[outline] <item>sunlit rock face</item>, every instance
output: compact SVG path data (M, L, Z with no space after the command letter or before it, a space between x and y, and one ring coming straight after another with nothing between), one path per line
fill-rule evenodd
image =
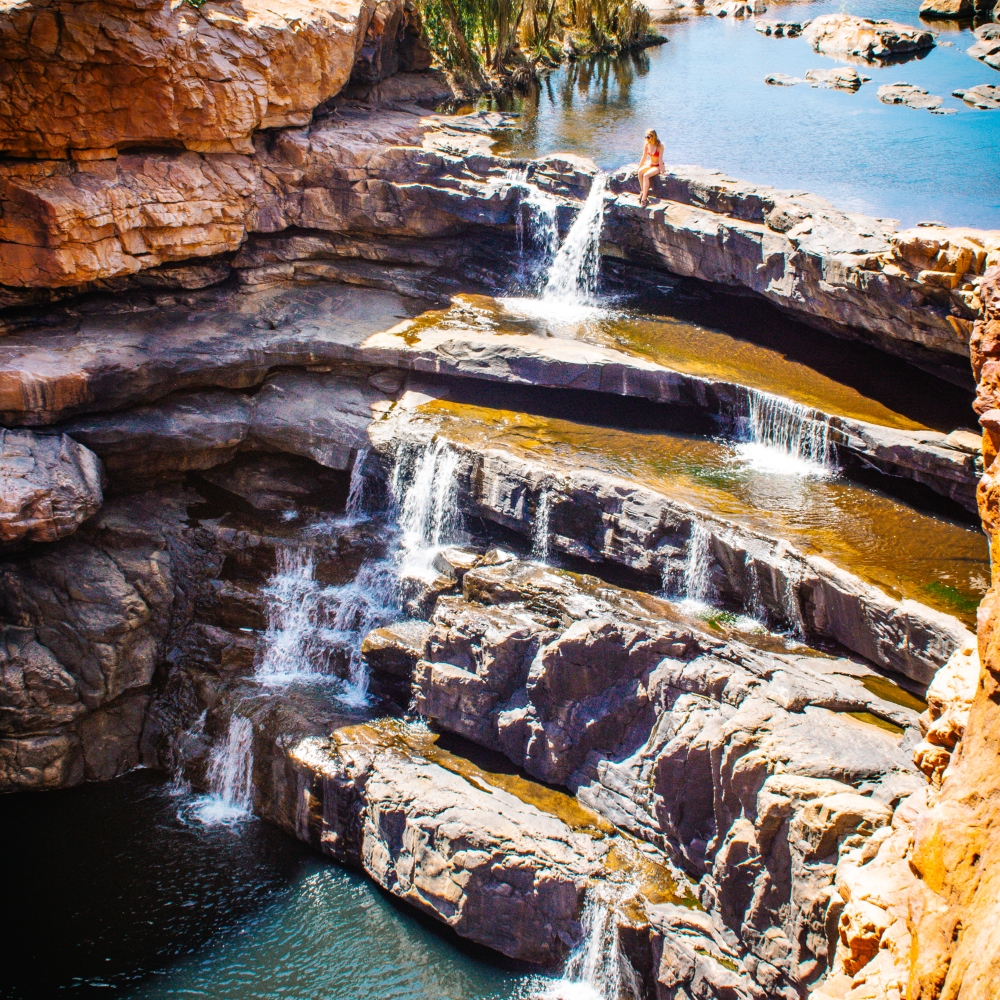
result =
M6 66L0 85L0 147L7 155L53 157L72 151L83 161L104 159L128 144L171 144L205 152L252 152L249 136L258 129L307 124L314 108L343 88L355 68L365 80L375 81L400 69L426 68L429 62L409 50L408 59L424 65L401 65L396 43L414 26L419 37L419 17L400 0L284 0L272 5L251 0L241 5L172 3L167 0L91 0L84 2L6 2L0 10L0 59Z
M1000 726L997 699L1000 683L995 555L993 583L979 610L978 659L974 649L961 650L938 675L928 692L929 711L920 721L926 739L915 748L914 759L930 780L930 787L909 798L894 814L891 833L841 857L836 888L845 905L838 928L840 941L830 979L813 996L848 1000L905 998L985 1000L1000 991L1000 971L996 963L1000 909L1000 828L1000 799L996 763ZM1000 426L993 420L1000 410L994 371L1000 351L1000 269L991 269L981 288L985 315L977 322L972 344L973 365L979 384L976 408L981 414L986 471L979 486L980 513L995 554L997 534L997 452L1000 445Z

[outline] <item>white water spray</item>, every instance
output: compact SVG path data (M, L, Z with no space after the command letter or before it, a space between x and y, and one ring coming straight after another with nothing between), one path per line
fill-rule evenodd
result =
M548 558L550 546L549 535L549 528L551 505L551 493L547 487L543 487L540 491L532 527L532 556L535 560L544 561Z
M620 952L617 928L615 918L616 902L610 886L588 889L581 921L583 929L583 937L570 954L562 979L553 984L543 995L545 1000L634 1000L638 995L634 974Z
M253 732L251 721L235 713L231 718L226 738L211 751L208 773L209 792L192 800L188 810L191 816L206 826L231 826L250 817L253 804L253 786L252 782L253 760L252 752Z
M464 540L464 527L458 503L458 484L457 475L460 457L457 451L441 438L430 442L418 451L401 444L397 450L391 481L391 490L397 505L400 534L400 571L402 575L424 578L436 575L433 565L434 556L444 545L459 543Z
M352 467L345 512L347 520L356 520L362 517L364 512L365 482L364 468L370 449L366 447L358 450Z
M314 546L304 543L277 549L277 570L263 590L267 605L268 626L264 638L264 649L255 675L263 684L285 684L295 681L334 681L340 685L339 699L351 708L367 704L368 672L361 656L361 643L368 632L399 616L398 583L391 558L370 558L362 563L352 581L339 585L325 585L315 579ZM349 518L332 523L331 529L351 524Z
M712 547L712 535L704 525L693 520L686 548L683 578L683 595L686 600L705 605L711 604L717 598L711 574L713 564Z
M766 473L807 477L827 476L838 471L832 446L829 437L829 424L808 408L790 400L749 388L747 401L748 413L742 420L744 434L748 439L736 447L738 452L751 468Z
M608 177L603 173L597 173L593 179L589 194L552 263L541 298L571 305L594 305L600 265L600 237L603 226L605 193Z

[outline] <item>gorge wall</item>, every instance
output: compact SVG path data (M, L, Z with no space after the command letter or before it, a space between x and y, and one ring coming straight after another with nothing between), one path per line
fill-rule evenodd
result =
M616 870L642 883L635 906L616 917L615 940L648 997L987 998L998 994L997 676L997 580L980 608L978 641L952 616L891 595L829 562L611 475L555 468L415 429L410 402L434 398L443 377L616 395L724 416L745 403L744 386L683 374L613 349L410 322L460 291L497 292L515 265L525 183L547 196L563 233L590 191L597 169L570 155L516 164L490 152L502 115L443 116L427 109L450 92L430 63L415 6L403 1L277 5L19 2L0 7L0 412L5 429L0 447L1 789L41 790L112 778L139 764L179 769L204 785L210 755L239 717L252 720L256 811L472 940L526 961L561 961L579 939L588 886L615 886ZM645 209L626 171L610 179L601 247L605 260L756 295L817 329L871 343L961 384L974 372L983 439L978 508L996 554L1000 392L1000 234L933 227L903 232L806 195L780 192L694 169L670 171ZM402 583L404 625L356 626L379 697L409 703L440 729L507 758L520 772L500 778L397 719L360 721L345 708L264 696L253 680L275 629L273 579L309 564L301 586L344 587L387 557L395 528L375 517L307 535L296 517L341 514L353 479L386 498L410 464L442 447L451 457L448 504L507 542L454 548ZM699 543L724 597L744 605L753 587L764 620L800 628L803 641L835 640L851 657L775 649L683 617L670 602L590 576L541 567L503 547L532 541L543 512L554 553L643 579L681 573ZM970 434L896 430L813 411L845 454L971 507L978 471ZM323 653L332 672L350 681L361 651L333 645ZM927 710L886 675L927 691Z

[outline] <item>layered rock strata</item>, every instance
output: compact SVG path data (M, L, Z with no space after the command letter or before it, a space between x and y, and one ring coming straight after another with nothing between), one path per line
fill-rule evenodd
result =
M897 601L820 556L802 554L786 541L768 537L708 513L699 512L644 485L584 467L563 469L550 462L536 462L502 449L482 449L442 435L457 456L458 496L469 513L531 537L544 493L552 549L595 562L616 563L663 581L681 575L696 527L708 535L706 556L717 593L741 606L753 595L771 616L811 635L830 637L872 661L926 684L957 649L967 647L974 638L958 620L911 600ZM374 424L369 432L377 448L392 456L401 447L426 448L440 432L434 421L410 420L405 397L394 418Z
M10 156L65 157L69 150L82 164L115 158L117 151L132 145L176 145L204 153L254 152L250 137L256 130L309 124L314 108L341 90L352 76L374 81L400 70L426 69L430 62L415 7L400 0L307 0L269 4L249 0L236 10L215 4L173 4L159 0L89 0L85 3L42 0L6 4L0 15L0 59L6 67L0 83L0 151ZM164 172L190 173L199 160L181 158Z
M503 122L499 116L434 117L415 109L373 112L343 104L340 114L256 140L254 155L135 153L87 164L52 161L4 164L0 193L5 218L0 234L0 284L24 289L69 287L162 267L167 262L230 253L252 233L288 233L289 228L338 235L326 243L270 243L269 259L254 255L236 260L247 280L321 276L325 259L328 276L335 276L337 258L358 254L344 248L344 235L424 239L513 226L520 212L521 189L503 176L515 163L490 155L488 133ZM893 353L935 364L940 373L960 380L972 322L979 314L978 281L1000 244L997 234L926 229L897 234L892 223L839 212L817 197L743 184L711 171L674 170L657 187L658 199L642 210L630 195L636 182L625 172L611 183L617 197L607 207L605 253L676 274L758 293L803 321L838 334L864 338ZM552 157L527 166L535 185L555 196L565 217L588 190L594 165L569 157Z
M443 374L502 382L584 390L650 399L659 403L698 408L720 417L730 428L747 415L755 391L737 383L689 374L616 350L556 337L492 331L460 297L436 324L426 315L372 336L362 345L364 359L419 373ZM974 510L980 445L974 433L900 430L802 407L796 412L805 432L821 432L847 463L856 462L892 476L912 479L953 500L970 511Z
M892 830L879 844L842 857L837 876L837 892L846 903L839 925L839 942L830 981L813 995L824 1000L893 1000L898 997L985 999L1000 991L996 954L1000 888L995 872L999 840L997 825L996 741L1000 726L996 706L997 675L1000 664L997 649L996 561L993 557L993 585L979 609L978 657L971 646L957 654L928 694L933 703L921 723L927 737L915 754L931 785L905 801L893 816ZM980 387L976 406L982 417L987 468L979 489L980 512L989 538L996 539L996 457L1000 440L991 415L1000 412L994 369L1000 362L1000 270L992 270L984 286L985 319L977 324L973 342L973 366Z
M499 751L542 780L570 785L581 802L623 829L677 857L698 882L698 895L724 940L739 941L741 981L734 977L731 996L795 996L823 973L832 952L830 929L839 916L839 898L833 889L838 851L861 845L888 826L895 802L921 782L901 745L915 738L916 712L870 693L869 682L883 680L850 661L757 651L734 638L713 638L682 620L669 603L517 559L493 550L462 575L461 595L440 597L420 642L415 630L382 629L365 643L372 669L398 677L407 661L414 705L437 726ZM665 957L656 974L663 996L679 971ZM885 729L858 719L884 720Z

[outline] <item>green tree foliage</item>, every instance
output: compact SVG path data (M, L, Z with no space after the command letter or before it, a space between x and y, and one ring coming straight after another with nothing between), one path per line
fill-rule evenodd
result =
M647 45L658 37L650 29L649 11L637 0L420 0L429 43L438 60L479 89L528 82L539 64L554 64L566 55L574 56L602 52L617 52Z

